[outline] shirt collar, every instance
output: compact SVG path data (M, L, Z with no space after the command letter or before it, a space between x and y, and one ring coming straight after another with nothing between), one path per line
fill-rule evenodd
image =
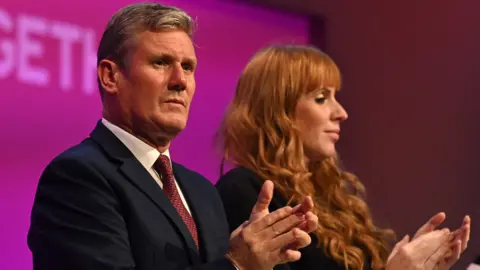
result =
M161 154L167 156L171 160L168 148L165 152L161 153L155 148L149 145L143 141L121 128L115 125L104 118L102 118L102 123L122 142L147 170L150 170Z

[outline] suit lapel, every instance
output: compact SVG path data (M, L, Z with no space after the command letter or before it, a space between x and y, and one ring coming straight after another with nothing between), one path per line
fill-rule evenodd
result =
M202 254L207 261L212 261L214 255L211 251L211 245L216 246L214 230L212 228L213 217L208 206L205 202L206 198L199 188L195 178L198 177L176 163L172 163L175 177L189 206L191 212L196 224L198 232Z
M188 247L191 257L194 262L199 260L196 250L197 249L193 240L187 228L182 219L167 197L149 173L120 140L107 128L99 122L91 135L92 139L99 143L102 148L114 159L119 163L119 168L129 181L147 196L171 221L175 225Z

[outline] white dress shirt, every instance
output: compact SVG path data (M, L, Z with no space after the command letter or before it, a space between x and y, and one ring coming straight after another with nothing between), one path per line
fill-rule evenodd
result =
M136 158L150 174L155 182L163 189L163 184L161 180L161 177L157 171L152 167L157 160L161 154L166 155L170 159L171 164L170 154L168 148L165 152L161 153L155 148L147 144L138 138L119 127L113 124L104 118L102 118L102 123L127 147ZM188 212L191 214L190 209L178 184L176 180L175 181L176 185L182 201Z

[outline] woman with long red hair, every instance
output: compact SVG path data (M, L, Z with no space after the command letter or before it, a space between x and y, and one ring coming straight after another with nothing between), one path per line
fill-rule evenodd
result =
M302 258L298 261L274 269L416 269L419 265L425 269L447 269L455 262L466 247L470 232L470 218L465 217L462 227L444 237L442 231L434 230L445 218L443 213L437 214L420 229L412 241L406 237L391 250L389 245L394 238L393 231L379 228L374 224L368 206L363 199L364 187L356 176L343 170L339 165L335 145L339 138L340 124L348 118L347 112L336 99L336 92L341 88L341 76L338 68L329 56L314 47L306 46L271 46L257 53L247 65L239 78L234 98L230 105L218 134L225 160L235 165L234 169L223 175L217 184L231 228L236 228L246 220L264 181L273 180L276 190L269 207L271 211L289 204L297 203L307 196L311 196L315 205L312 211L319 217L319 226L312 234L312 245L301 250Z

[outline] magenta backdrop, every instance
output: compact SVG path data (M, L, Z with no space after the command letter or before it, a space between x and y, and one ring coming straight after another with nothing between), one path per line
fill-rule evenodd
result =
M96 47L104 26L112 13L120 7L131 2L123 0L95 1L90 0L80 1L39 0L30 2L2 1L0 8L0 118L1 122L0 143L1 148L0 165L0 270L20 270L32 268L31 257L26 242L30 211L38 178L46 164L57 154L87 136L101 116L101 106L97 91L95 73ZM214 154L212 145L214 132L218 125L226 105L232 95L239 72L255 51L268 44L281 42L294 43L306 43L308 34L308 23L306 19L219 0L197 1L164 1L163 3L177 6L186 10L198 20L198 28L195 40L199 62L197 77L197 89L187 129L174 141L172 148L173 159L201 173L213 181L218 178L218 159Z

